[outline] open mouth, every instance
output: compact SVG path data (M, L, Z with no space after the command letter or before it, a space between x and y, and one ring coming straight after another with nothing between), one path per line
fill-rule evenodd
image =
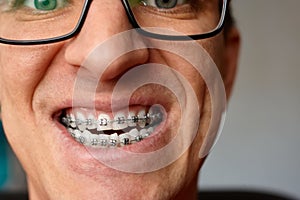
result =
M165 116L162 106L155 105L150 107L138 106L134 108L130 108L128 113L120 111L114 114L114 117L111 113L107 113L80 108L64 109L60 117L60 123L64 125L72 137L78 142L86 146L98 148L100 147L105 148L115 148L133 144L142 141L154 133L156 128L164 121Z

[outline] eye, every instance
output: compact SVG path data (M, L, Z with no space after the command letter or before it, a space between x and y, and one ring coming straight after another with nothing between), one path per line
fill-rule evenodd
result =
M174 8L176 6L177 2L177 0L155 0L155 3L158 8L165 8L163 9L168 8Z
M39 9L40 10L52 10L56 8L57 4L56 0L34 0L34 4L35 8Z
M34 5L36 9L41 10L51 10L55 9L57 5L57 1L55 0L34 0Z
M176 7L178 5L184 4L187 3L187 0L146 0L142 2L145 4L153 7L155 7L161 9L170 9Z
M59 8L63 7L65 3L65 1L61 0L25 0L23 4L26 6L36 10L43 11L51 11L56 9Z

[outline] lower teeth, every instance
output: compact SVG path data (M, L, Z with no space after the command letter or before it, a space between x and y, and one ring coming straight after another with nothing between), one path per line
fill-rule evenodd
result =
M128 145L133 144L137 142L139 142L151 135L156 127L157 126L150 126L150 127L139 130L135 128L126 133L121 134L119 135L116 133L110 135L106 134L94 134L87 130L81 131L77 129L67 128L68 131L74 139L80 143L84 144L85 146L96 147L119 147Z

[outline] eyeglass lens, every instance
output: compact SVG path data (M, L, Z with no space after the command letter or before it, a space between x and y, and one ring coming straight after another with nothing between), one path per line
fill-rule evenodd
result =
M85 0L0 0L0 37L12 40L38 40L58 37L72 32L79 22L85 4ZM222 5L219 0L129 0L129 4L132 12L136 20L140 27L150 32L169 35L171 31L165 31L166 28L175 31L170 34L178 35L177 34L191 35L207 33L212 31L219 25L222 11Z

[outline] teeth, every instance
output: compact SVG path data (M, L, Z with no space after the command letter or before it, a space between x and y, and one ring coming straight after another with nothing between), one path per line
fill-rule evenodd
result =
M141 134L142 138L146 138L148 135L149 137L149 135L146 129L141 129L140 132L140 136Z
M138 117L134 115L136 114L132 112L129 112L128 118L126 119L129 119L127 124L128 124L129 127L135 127L136 125L137 120L138 122Z
M99 136L94 134L91 134L90 137L90 146L96 146L94 147L99 146L100 141L99 140Z
M75 140L82 144L86 146L97 147L110 148L129 145L134 143L139 142L151 135L158 123L162 120L162 116L159 110L149 110L149 113L146 114L145 110L143 109L136 114L134 112L130 111L126 118L124 113L120 112L117 113L112 120L109 115L103 113L96 117L93 114L79 111L74 114L70 113L65 116L61 117L61 122L65 125L68 131ZM101 131L107 131L110 130L122 130L127 133L125 133L118 135L117 131L112 135L105 134Z
M160 112L157 112L158 108L157 110L157 107L153 106L149 109L149 112L147 114L148 120L150 124L155 123L156 123L162 120L162 116Z
M130 143L130 136L128 134L124 133L125 134L120 134L119 137L121 147L122 146L131 144Z
M155 127L149 127L147 130L147 132L149 135L153 132Z
M86 138L84 136L80 136L77 140L79 142L83 144L86 144L87 142Z
M148 137L154 131L155 127L151 127L147 129L142 129L139 131L135 128L131 130L127 133L124 133L119 135L115 133L111 135L103 134L93 134L89 131L88 130L84 130L83 132L77 129L75 129L69 128L68 130L73 138L77 141L87 146L96 147L111 147L111 148L120 146L124 146L139 142L144 139Z
M112 130L119 130L124 129L128 127L137 127L135 126L139 125L139 127L144 128L146 124L146 123L151 124L150 122L154 122L153 118L154 119L156 118L161 119L155 115L151 116L148 113L147 115L144 110L140 111L138 115L133 115L133 113L130 113L126 119L125 114L121 113L116 114L113 120L111 120L110 116L106 114L101 114L99 115L97 121L94 116L95 115L89 114L87 119L83 113L79 112L76 113L76 119L73 114L67 115L68 116L62 118L62 123L69 127L74 128L78 127L77 128L82 131L89 129L87 130L97 129L97 131Z
M80 131L76 129L74 131L72 128L73 132L71 133L74 138L75 138L78 142L81 135L81 132Z
M112 124L112 129L115 130L119 130L123 129L127 127L127 122L124 114L121 113L117 113L114 118L114 122Z
M144 140L145 137L146 139L150 134L151 136L151 134L154 130L156 127L156 126L152 127L147 128L149 129L144 129L140 130L140 134Z
M91 129L89 130L94 129L98 128L97 127L97 124L95 123L96 121L95 117L93 116L95 115L89 114L87 121L86 120L87 129Z
M104 134L99 134L99 138L100 142L99 145L102 147L107 147L108 145L109 136Z
M80 112L77 112L77 116L75 117L77 117L76 124L79 130L84 131L86 128L86 122L85 124L86 119L84 115Z
M84 142L80 142L87 145L90 145L91 137L92 134L87 130L85 130L82 132L82 136L84 137Z
M118 146L119 142L119 137L117 133L115 133L109 136L109 145L110 147L114 147Z
M104 114L100 114L98 118L98 120L97 131L110 130L112 129L111 122L110 124L110 119L109 115Z
M74 113L73 115L71 112L70 117L70 126L73 128L77 127L76 126Z
M138 112L138 118L142 120L140 120L139 119L138 124L141 128L145 127L146 121L146 116L145 118L146 115L145 110L142 110Z
M136 128L131 130L128 132L128 134L131 138L131 141L135 141L133 142L138 141L139 141L143 138L140 137L140 133L139 132Z

